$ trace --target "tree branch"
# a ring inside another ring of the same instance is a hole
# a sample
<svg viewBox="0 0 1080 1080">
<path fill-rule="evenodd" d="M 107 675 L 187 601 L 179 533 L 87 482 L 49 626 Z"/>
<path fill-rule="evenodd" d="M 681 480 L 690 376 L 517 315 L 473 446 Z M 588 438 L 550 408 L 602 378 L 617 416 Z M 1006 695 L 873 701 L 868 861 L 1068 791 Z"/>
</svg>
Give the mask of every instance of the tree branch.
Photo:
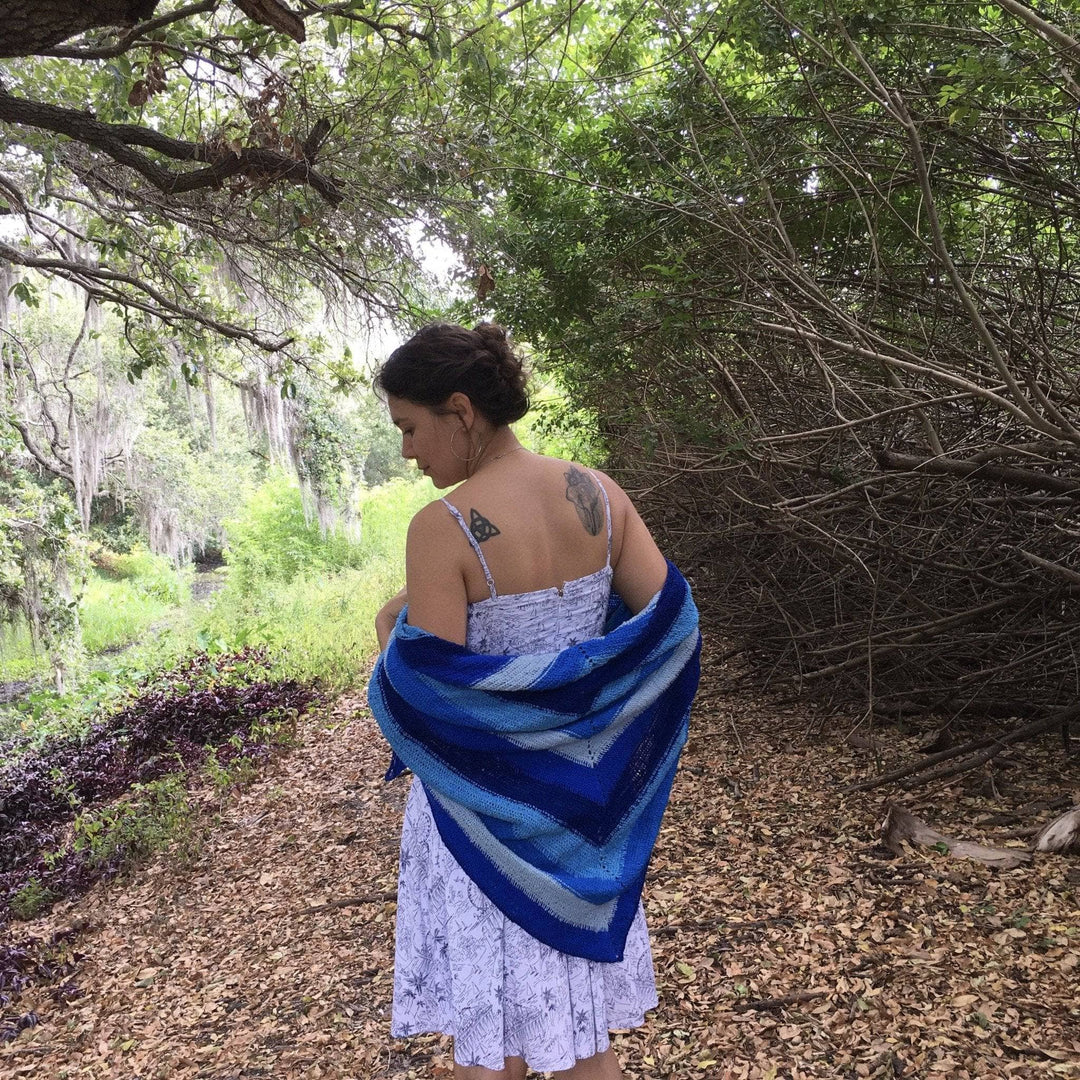
<svg viewBox="0 0 1080 1080">
<path fill-rule="evenodd" d="M 51 0 L 48 4 L 23 0 L 0 0 L 0 26 L 4 27 L 0 56 L 7 57 L 33 55 L 87 30 L 105 26 L 129 26 L 151 18 L 159 0 Z"/>
<path fill-rule="evenodd" d="M 298 160 L 271 149 L 248 146 L 235 150 L 223 143 L 192 142 L 173 138 L 143 126 L 103 123 L 89 113 L 50 105 L 17 97 L 0 89 L 0 120 L 53 132 L 101 150 L 118 163 L 134 170 L 163 192 L 172 195 L 209 187 L 218 187 L 229 177 L 239 174 L 271 182 L 282 180 L 312 187 L 334 206 L 342 202 L 343 194 L 333 180 L 316 171 L 308 158 Z M 171 172 L 147 156 L 134 150 L 133 146 L 145 147 L 175 160 L 211 163 L 207 168 L 181 173 Z"/>
<path fill-rule="evenodd" d="M 117 42 L 110 46 L 95 49 L 68 47 L 62 47 L 39 51 L 36 55 L 83 60 L 111 59 L 123 54 L 141 39 L 168 25 L 200 14 L 214 11 L 221 0 L 201 0 L 196 3 L 138 24 L 120 36 Z"/>
<path fill-rule="evenodd" d="M 356 10 L 355 5 L 349 2 L 342 2 L 326 4 L 318 4 L 305 0 L 303 6 L 306 14 L 317 14 L 321 16 L 329 16 L 334 15 L 366 26 L 382 37 L 391 32 L 402 38 L 409 38 L 426 42 L 431 40 L 431 34 L 409 27 L 408 25 L 381 21 Z M 482 23 L 478 29 L 488 23 Z"/>
<path fill-rule="evenodd" d="M 73 477 L 69 471 L 64 471 L 54 460 L 50 460 L 36 444 L 25 420 L 9 414 L 7 421 L 19 434 L 26 449 L 42 468 L 52 474 L 73 484 Z"/>
<path fill-rule="evenodd" d="M 250 18 L 257 23 L 268 26 L 292 38 L 298 42 L 303 42 L 306 37 L 303 19 L 278 0 L 233 0 L 234 4 Z"/>
<path fill-rule="evenodd" d="M 1020 486 L 1033 491 L 1043 490 L 1080 499 L 1080 480 L 1049 475 L 1010 466 L 993 465 L 946 458 L 923 458 L 913 455 L 895 453 L 882 448 L 875 451 L 875 457 L 882 470 L 906 470 L 927 473 L 975 478 Z"/>
<path fill-rule="evenodd" d="M 268 339 L 253 331 L 212 318 L 204 313 L 169 299 L 146 281 L 99 266 L 95 267 L 63 259 L 44 258 L 25 253 L 0 241 L 0 257 L 16 264 L 52 273 L 71 281 L 96 298 L 142 310 L 166 322 L 182 319 L 193 321 L 232 340 L 245 340 L 267 352 L 279 352 L 293 342 L 293 338 Z M 130 286 L 154 300 L 154 306 L 119 290 L 105 287 L 110 282 Z"/>
<path fill-rule="evenodd" d="M 1024 21 L 1046 39 L 1066 52 L 1070 59 L 1074 61 L 1080 60 L 1080 43 L 1055 25 L 1042 18 L 1034 11 L 1017 0 L 997 0 L 997 6 Z"/>
</svg>

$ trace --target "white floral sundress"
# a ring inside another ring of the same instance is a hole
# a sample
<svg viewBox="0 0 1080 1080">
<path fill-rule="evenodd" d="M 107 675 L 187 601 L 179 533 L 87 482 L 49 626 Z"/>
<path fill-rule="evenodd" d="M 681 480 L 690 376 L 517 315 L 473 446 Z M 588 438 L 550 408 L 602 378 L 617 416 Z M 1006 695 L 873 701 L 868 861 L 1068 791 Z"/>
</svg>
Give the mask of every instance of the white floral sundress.
<svg viewBox="0 0 1080 1080">
<path fill-rule="evenodd" d="M 423 786 L 414 778 L 409 794 L 402 829 L 397 916 L 392 1028 L 395 1038 L 435 1031 L 453 1036 L 456 1063 L 502 1070 L 506 1057 L 522 1057 L 531 1069 L 541 1072 L 562 1071 L 609 1048 L 609 1030 L 637 1027 L 657 1001 L 651 953 L 642 905 L 629 930 L 622 962 L 604 963 L 569 955 L 540 942 L 508 918 L 477 888 L 441 841 Z M 552 652 L 598 635 L 603 629 L 611 586 L 611 524 L 608 510 L 608 564 L 599 571 L 552 589 L 522 594 L 497 594 L 484 557 L 456 508 L 447 503 L 479 557 L 492 596 L 468 607 L 467 646 L 488 655 Z"/>
</svg>

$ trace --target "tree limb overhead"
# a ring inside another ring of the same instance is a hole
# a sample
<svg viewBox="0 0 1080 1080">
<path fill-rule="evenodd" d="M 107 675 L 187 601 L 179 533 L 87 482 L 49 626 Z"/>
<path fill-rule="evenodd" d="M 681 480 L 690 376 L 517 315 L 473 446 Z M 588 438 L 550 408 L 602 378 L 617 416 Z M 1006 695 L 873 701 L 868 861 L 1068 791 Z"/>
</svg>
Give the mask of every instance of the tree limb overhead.
<svg viewBox="0 0 1080 1080">
<path fill-rule="evenodd" d="M 209 0 L 152 21 L 159 0 L 0 0 L 0 57 L 40 55 L 59 55 L 77 58 L 99 58 L 124 51 L 137 36 L 173 21 L 216 8 L 220 0 Z M 281 32 L 302 43 L 306 36 L 302 17 L 279 0 L 234 0 L 235 6 L 253 21 Z M 61 43 L 86 31 L 105 27 L 133 27 L 135 32 L 122 36 L 123 45 L 101 51 L 74 48 L 54 49 Z"/>
<path fill-rule="evenodd" d="M 118 163 L 134 170 L 166 194 L 178 194 L 204 188 L 216 188 L 232 176 L 241 175 L 267 182 L 282 180 L 312 187 L 332 205 L 340 203 L 343 196 L 336 183 L 316 170 L 307 158 L 297 159 L 268 148 L 180 140 L 137 125 L 103 123 L 91 114 L 24 99 L 0 90 L 0 120 L 53 132 L 97 148 Z M 173 172 L 136 150 L 136 146 L 146 147 L 175 160 L 207 163 L 209 167 L 185 172 Z"/>
<path fill-rule="evenodd" d="M 0 39 L 0 56 L 9 57 L 37 54 L 78 34 L 99 27 L 132 26 L 151 17 L 160 0 L 0 0 L 0 25 L 3 29 Z"/>
<path fill-rule="evenodd" d="M 279 0 L 234 0 L 235 5 L 254 21 L 273 28 L 299 42 L 305 41 L 305 32 L 303 20 Z"/>
</svg>

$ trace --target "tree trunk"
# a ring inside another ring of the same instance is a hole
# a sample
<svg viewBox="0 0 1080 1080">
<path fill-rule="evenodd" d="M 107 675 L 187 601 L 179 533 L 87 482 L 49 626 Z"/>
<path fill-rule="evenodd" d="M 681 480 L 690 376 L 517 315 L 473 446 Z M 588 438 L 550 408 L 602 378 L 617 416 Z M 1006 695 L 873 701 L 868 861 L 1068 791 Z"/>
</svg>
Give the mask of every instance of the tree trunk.
<svg viewBox="0 0 1080 1080">
<path fill-rule="evenodd" d="M 8 355 L 11 344 L 8 340 L 9 317 L 10 307 L 10 293 L 16 282 L 14 267 L 8 262 L 0 259 L 0 403 L 7 407 L 7 385 Z"/>
<path fill-rule="evenodd" d="M 0 56 L 7 57 L 31 55 L 43 51 L 89 29 L 110 26 L 129 26 L 150 18 L 160 0 L 0 0 L 0 26 L 4 27 L 0 41 Z"/>
<path fill-rule="evenodd" d="M 209 433 L 209 447 L 212 453 L 217 451 L 216 430 L 216 414 L 214 394 L 211 379 L 211 372 L 208 364 L 203 371 L 203 386 Z"/>
<path fill-rule="evenodd" d="M 895 804 L 890 804 L 881 828 L 882 843 L 896 854 L 901 854 L 900 842 L 905 840 L 921 845 L 941 848 L 954 857 L 974 859 L 996 869 L 1012 869 L 1030 862 L 1032 857 L 1029 852 L 999 849 L 964 841 L 954 840 L 932 828 L 915 815 Z"/>
<path fill-rule="evenodd" d="M 1050 823 L 1040 832 L 1034 844 L 1034 850 L 1042 852 L 1056 852 L 1066 854 L 1080 854 L 1080 804 L 1073 807 Z"/>
</svg>

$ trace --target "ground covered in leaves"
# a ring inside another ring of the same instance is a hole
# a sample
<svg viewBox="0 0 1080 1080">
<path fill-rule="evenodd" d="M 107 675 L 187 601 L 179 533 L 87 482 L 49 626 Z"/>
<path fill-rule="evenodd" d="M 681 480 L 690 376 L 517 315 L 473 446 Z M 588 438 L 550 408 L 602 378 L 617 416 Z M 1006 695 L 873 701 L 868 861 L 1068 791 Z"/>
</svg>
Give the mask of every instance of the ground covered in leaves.
<svg viewBox="0 0 1080 1080">
<path fill-rule="evenodd" d="M 891 789 L 841 795 L 843 785 L 915 754 L 913 737 L 890 731 L 848 741 L 851 723 L 838 716 L 821 723 L 808 707 L 759 702 L 733 690 L 723 663 L 707 654 L 702 692 L 646 891 L 661 1003 L 642 1030 L 617 1035 L 615 1044 L 629 1078 L 976 1077 L 1080 1077 L 1080 858 L 1042 855 L 1021 870 L 997 871 L 929 849 L 907 850 L 899 858 L 878 845 L 877 827 L 892 797 L 946 833 L 999 845 L 1024 845 L 1020 832 L 1053 816 L 1014 811 L 1051 796 L 1080 797 L 1080 761 L 1068 762 L 1052 739 L 1011 752 L 1011 766 L 900 796 Z M 407 783 L 382 784 L 387 749 L 358 697 L 345 697 L 328 717 L 307 720 L 303 745 L 277 761 L 258 781 L 221 803 L 205 798 L 206 840 L 193 860 L 164 855 L 129 878 L 102 884 L 36 922 L 14 925 L 14 935 L 45 941 L 64 930 L 49 963 L 66 974 L 63 987 L 31 982 L 18 1006 L 39 1021 L 0 1051 L 0 1077 L 68 1078 L 425 1078 L 452 1074 L 448 1040 L 435 1036 L 395 1042 L 388 1035 L 398 827 Z"/>
</svg>

